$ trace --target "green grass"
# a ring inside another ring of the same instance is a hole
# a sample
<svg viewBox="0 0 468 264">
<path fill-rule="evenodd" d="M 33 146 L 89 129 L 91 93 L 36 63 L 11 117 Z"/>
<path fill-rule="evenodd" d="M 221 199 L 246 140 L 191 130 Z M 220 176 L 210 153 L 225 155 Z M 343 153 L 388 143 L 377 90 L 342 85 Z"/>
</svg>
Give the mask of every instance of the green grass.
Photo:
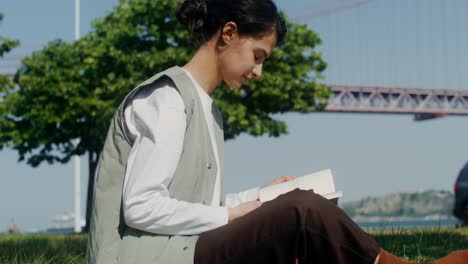
<svg viewBox="0 0 468 264">
<path fill-rule="evenodd" d="M 86 246 L 87 235 L 0 235 L 0 263 L 16 264 L 17 263 L 45 264 L 60 263 L 83 263 Z"/>
<path fill-rule="evenodd" d="M 434 229 L 417 229 L 407 230 L 403 229 L 383 230 L 367 230 L 377 241 L 382 248 L 407 260 L 416 261 L 430 261 L 441 257 L 453 251 L 461 249 L 468 249 L 468 228 L 438 228 Z M 21 263 L 41 264 L 58 263 L 83 263 L 86 246 L 86 235 L 0 235 L 0 263 L 6 263 L 10 264 Z"/>
<path fill-rule="evenodd" d="M 468 227 L 463 228 L 443 228 L 409 229 L 373 230 L 366 230 L 375 237 L 376 240 L 382 248 L 404 259 L 416 262 L 422 262 L 434 260 L 442 257 L 456 250 L 468 249 Z"/>
</svg>

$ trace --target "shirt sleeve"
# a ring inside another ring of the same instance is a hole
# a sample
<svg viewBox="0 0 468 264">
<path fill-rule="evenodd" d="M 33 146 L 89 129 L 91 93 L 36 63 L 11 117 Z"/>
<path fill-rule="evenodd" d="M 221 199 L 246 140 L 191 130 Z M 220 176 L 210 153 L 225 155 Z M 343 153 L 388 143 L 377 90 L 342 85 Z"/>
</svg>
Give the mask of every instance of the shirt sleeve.
<svg viewBox="0 0 468 264">
<path fill-rule="evenodd" d="M 226 200 L 225 198 L 226 207 L 231 208 L 229 207 L 234 207 L 238 205 L 246 202 L 255 200 L 259 198 L 258 191 L 259 191 L 259 187 L 255 187 L 257 188 L 250 189 L 239 193 L 232 193 L 226 194 Z"/>
<path fill-rule="evenodd" d="M 125 110 L 125 119 L 129 135 L 134 142 L 128 158 L 123 189 L 123 212 L 125 221 L 127 225 L 137 229 L 153 233 L 171 235 L 189 235 L 198 234 L 218 227 L 228 222 L 228 213 L 226 207 L 216 206 L 208 206 L 198 203 L 189 203 L 171 198 L 169 193 L 168 186 L 172 179 L 182 152 L 186 123 L 185 107 L 181 97 L 177 90 L 169 85 L 166 85 L 157 89 L 146 89 L 139 92 Z"/>
</svg>

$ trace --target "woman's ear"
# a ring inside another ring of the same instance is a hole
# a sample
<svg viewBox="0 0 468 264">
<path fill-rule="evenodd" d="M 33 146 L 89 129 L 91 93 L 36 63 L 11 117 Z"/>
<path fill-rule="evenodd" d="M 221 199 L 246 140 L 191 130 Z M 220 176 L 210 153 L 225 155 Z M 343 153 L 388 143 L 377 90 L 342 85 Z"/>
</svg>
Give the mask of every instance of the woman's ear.
<svg viewBox="0 0 468 264">
<path fill-rule="evenodd" d="M 225 45 L 229 45 L 233 42 L 232 41 L 239 37 L 238 32 L 238 28 L 236 23 L 231 21 L 225 24 L 221 30 L 219 38 L 218 44 Z"/>
</svg>

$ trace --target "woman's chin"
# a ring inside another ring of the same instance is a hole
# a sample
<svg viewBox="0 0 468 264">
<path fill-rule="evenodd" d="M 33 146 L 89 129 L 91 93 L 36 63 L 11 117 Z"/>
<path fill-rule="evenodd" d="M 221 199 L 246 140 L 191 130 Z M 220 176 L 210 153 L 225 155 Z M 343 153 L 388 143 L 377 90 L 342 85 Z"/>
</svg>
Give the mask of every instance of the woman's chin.
<svg viewBox="0 0 468 264">
<path fill-rule="evenodd" d="M 235 89 L 239 89 L 242 85 L 244 83 L 242 83 L 238 81 L 234 81 L 230 82 L 226 82 L 226 83 L 230 88 Z"/>
</svg>

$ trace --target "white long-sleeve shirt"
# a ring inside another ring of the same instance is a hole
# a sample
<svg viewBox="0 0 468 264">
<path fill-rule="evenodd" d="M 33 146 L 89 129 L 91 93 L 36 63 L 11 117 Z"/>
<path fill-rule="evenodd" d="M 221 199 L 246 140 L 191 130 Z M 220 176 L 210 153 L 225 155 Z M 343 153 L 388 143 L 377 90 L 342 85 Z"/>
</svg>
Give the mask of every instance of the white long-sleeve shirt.
<svg viewBox="0 0 468 264">
<path fill-rule="evenodd" d="M 251 189 L 237 194 L 226 194 L 226 206 L 220 206 L 220 172 L 218 171 L 211 205 L 206 205 L 181 201 L 171 198 L 168 187 L 172 179 L 182 152 L 186 124 L 185 107 L 182 99 L 177 90 L 168 83 L 161 86 L 140 91 L 126 107 L 124 113 L 129 136 L 134 141 L 127 163 L 123 192 L 123 210 L 126 224 L 134 228 L 158 234 L 183 235 L 199 234 L 226 224 L 228 220 L 227 208 L 235 206 L 241 203 L 257 199 L 258 195 L 258 188 Z M 186 70 L 197 90 L 204 110 L 216 161 L 219 168 L 219 159 L 214 137 L 213 118 L 211 112 L 212 100 Z"/>
</svg>

